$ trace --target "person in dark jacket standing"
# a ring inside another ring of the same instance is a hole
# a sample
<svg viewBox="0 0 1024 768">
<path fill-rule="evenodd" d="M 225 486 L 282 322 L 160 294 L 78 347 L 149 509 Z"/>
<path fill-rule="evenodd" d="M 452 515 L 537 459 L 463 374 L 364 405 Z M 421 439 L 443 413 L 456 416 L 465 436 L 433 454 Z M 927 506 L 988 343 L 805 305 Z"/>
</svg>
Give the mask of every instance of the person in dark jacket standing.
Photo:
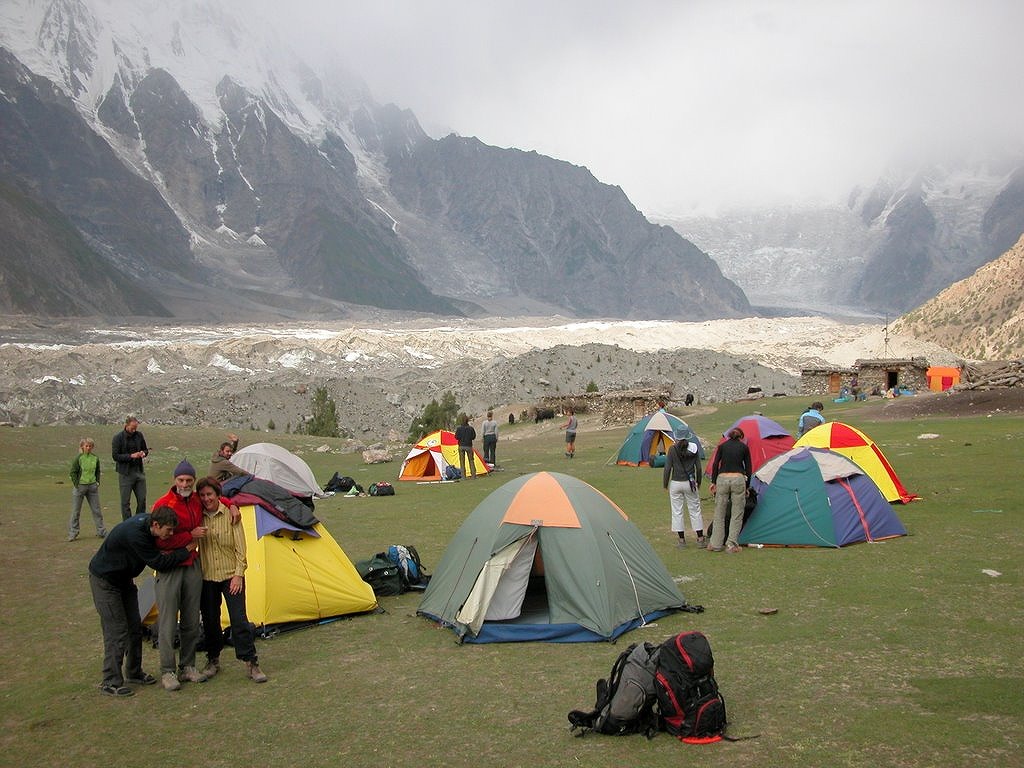
<svg viewBox="0 0 1024 768">
<path fill-rule="evenodd" d="M 167 552 L 160 552 L 155 541 L 168 539 L 174 532 L 177 525 L 177 516 L 173 510 L 162 506 L 150 514 L 142 514 L 120 523 L 110 531 L 89 564 L 89 580 L 95 606 L 100 617 L 104 646 L 103 680 L 99 688 L 103 694 L 118 697 L 129 697 L 135 692 L 124 683 L 147 685 L 155 683 L 156 678 L 142 670 L 142 626 L 138 602 L 138 594 L 134 579 L 145 567 L 170 568 L 184 561 L 196 548 L 195 542 Z"/>
<path fill-rule="evenodd" d="M 455 437 L 458 444 L 458 448 L 460 468 L 463 478 L 467 477 L 465 463 L 468 458 L 472 478 L 476 478 L 475 453 L 473 447 L 473 442 L 477 436 L 475 430 L 469 423 L 468 416 L 462 415 L 460 426 L 455 429 Z"/>
<path fill-rule="evenodd" d="M 131 496 L 134 492 L 136 502 L 136 514 L 146 512 L 146 479 L 143 461 L 150 453 L 144 436 L 138 429 L 138 419 L 133 416 L 127 416 L 123 430 L 114 436 L 112 442 L 112 456 L 119 479 L 119 484 L 122 519 L 127 520 L 131 515 Z"/>
<path fill-rule="evenodd" d="M 683 513 L 684 505 L 689 512 L 690 522 L 697 540 L 697 548 L 706 548 L 707 544 L 705 536 L 699 491 L 701 482 L 702 470 L 697 445 L 685 436 L 677 435 L 674 442 L 667 455 L 663 475 L 663 486 L 669 493 L 671 512 L 671 530 L 678 535 L 677 546 L 685 546 L 685 527 Z"/>
<path fill-rule="evenodd" d="M 737 427 L 729 431 L 727 440 L 719 444 L 712 466 L 710 491 L 715 497 L 715 513 L 709 551 L 720 552 L 724 548 L 731 553 L 741 552 L 737 542 L 742 527 L 748 482 L 751 475 L 751 459 L 748 446 L 743 442 L 744 432 Z M 725 528 L 726 516 L 731 504 L 727 542 Z"/>
</svg>

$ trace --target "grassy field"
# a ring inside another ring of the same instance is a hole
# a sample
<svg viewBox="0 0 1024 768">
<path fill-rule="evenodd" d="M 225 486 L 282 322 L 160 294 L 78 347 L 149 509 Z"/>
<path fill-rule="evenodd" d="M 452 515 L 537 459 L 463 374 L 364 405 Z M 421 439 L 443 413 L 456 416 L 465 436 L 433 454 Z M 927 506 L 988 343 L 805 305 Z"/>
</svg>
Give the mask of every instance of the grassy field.
<svg viewBox="0 0 1024 768">
<path fill-rule="evenodd" d="M 1024 559 L 1016 492 L 1024 466 L 1024 418 L 1008 417 L 871 423 L 864 406 L 830 407 L 827 415 L 859 426 L 880 444 L 908 488 L 923 500 L 897 508 L 909 537 L 842 549 L 763 549 L 732 556 L 675 548 L 659 471 L 609 466 L 627 430 L 581 433 L 576 460 L 565 460 L 559 432 L 529 437 L 527 427 L 498 445 L 502 470 L 477 481 L 443 485 L 398 484 L 396 497 L 323 500 L 316 511 L 354 561 L 394 543 L 415 543 L 429 570 L 467 514 L 493 489 L 522 473 L 548 469 L 572 473 L 606 493 L 632 517 L 665 562 L 689 602 L 705 606 L 705 613 L 673 615 L 611 644 L 456 645 L 453 634 L 415 616 L 417 595 L 381 599 L 384 612 L 281 635 L 257 645 L 269 684 L 253 686 L 233 659 L 215 680 L 170 694 L 155 685 L 124 701 L 98 694 L 103 647 L 85 573 L 97 544 L 86 508 L 79 541 L 65 542 L 71 491 L 66 471 L 81 436 L 95 437 L 107 477 L 100 493 L 108 526 L 119 520 L 116 481 L 106 448 L 114 427 L 44 427 L 0 430 L 0 570 L 0 766 L 264 765 L 273 766 L 675 766 L 693 760 L 709 766 L 1024 766 L 1024 677 L 1020 665 L 1024 622 L 1020 566 Z M 628 642 L 658 641 L 683 629 L 699 629 L 710 637 L 734 735 L 759 738 L 695 748 L 669 738 L 570 736 L 565 713 L 592 705 L 594 684 Z M 172 466 L 185 454 L 202 470 L 224 433 L 214 430 L 159 428 L 141 425 L 154 454 L 147 470 L 150 502 L 170 486 Z M 315 452 L 332 440 L 275 434 L 268 438 L 300 453 L 323 483 L 337 469 L 363 483 L 397 478 L 398 463 L 365 467 L 357 456 Z M 755 407 L 790 428 L 806 402 L 794 398 L 730 405 L 689 422 L 707 440 Z M 145 668 L 157 672 L 157 651 L 145 646 Z M 779 609 L 773 617 L 758 614 L 762 606 Z"/>
</svg>

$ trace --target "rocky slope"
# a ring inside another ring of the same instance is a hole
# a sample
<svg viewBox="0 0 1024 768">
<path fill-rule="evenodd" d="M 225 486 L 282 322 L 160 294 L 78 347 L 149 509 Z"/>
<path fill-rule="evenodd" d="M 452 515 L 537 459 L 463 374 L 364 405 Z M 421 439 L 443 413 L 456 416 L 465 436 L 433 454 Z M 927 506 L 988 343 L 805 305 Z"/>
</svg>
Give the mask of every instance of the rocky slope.
<svg viewBox="0 0 1024 768">
<path fill-rule="evenodd" d="M 1024 236 L 1013 247 L 1000 257 L 977 270 L 973 275 L 948 287 L 931 300 L 906 315 L 893 324 L 893 330 L 936 343 L 970 359 L 1014 359 L 1024 357 Z"/>
<path fill-rule="evenodd" d="M 152 423 L 199 424 L 238 429 L 296 429 L 308 415 L 313 389 L 324 385 L 338 405 L 343 431 L 361 440 L 400 439 L 426 404 L 451 390 L 464 411 L 478 416 L 490 406 L 515 413 L 547 396 L 583 393 L 592 381 L 600 392 L 651 387 L 668 389 L 679 399 L 692 392 L 701 403 L 735 399 L 756 385 L 766 393 L 796 394 L 799 368 L 830 363 L 844 367 L 860 357 L 877 357 L 883 343 L 881 326 L 845 325 L 817 318 L 792 318 L 784 320 L 756 319 L 694 323 L 648 322 L 458 322 L 440 327 L 422 322 L 387 323 L 374 326 L 198 327 L 162 326 L 84 329 L 41 323 L 10 322 L 0 335 L 0 420 L 16 424 L 81 423 L 117 424 L 129 411 Z M 894 335 L 889 344 L 892 355 L 924 355 L 939 364 L 955 361 L 955 356 L 933 345 Z"/>
</svg>

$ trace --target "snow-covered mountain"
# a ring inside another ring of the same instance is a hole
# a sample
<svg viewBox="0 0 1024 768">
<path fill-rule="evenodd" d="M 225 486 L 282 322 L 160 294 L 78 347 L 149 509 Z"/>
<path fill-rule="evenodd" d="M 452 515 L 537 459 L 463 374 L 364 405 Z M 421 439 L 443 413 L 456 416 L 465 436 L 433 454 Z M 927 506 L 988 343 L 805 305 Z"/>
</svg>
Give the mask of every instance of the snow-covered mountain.
<svg viewBox="0 0 1024 768">
<path fill-rule="evenodd" d="M 586 169 L 529 152 L 491 148 L 472 138 L 430 139 L 410 111 L 376 103 L 357 77 L 340 71 L 314 71 L 243 3 L 193 0 L 5 0 L 0 7 L 0 234 L 9 246 L 0 257 L 0 311 L 48 314 L 160 315 L 201 318 L 274 312 L 287 316 L 336 316 L 352 304 L 449 314 L 502 312 L 627 317 L 732 317 L 750 312 L 745 295 L 703 252 L 672 230 L 647 221 L 617 187 L 600 183 Z"/>
<path fill-rule="evenodd" d="M 715 259 L 726 275 L 737 282 L 755 305 L 780 310 L 797 308 L 829 314 L 901 314 L 936 295 L 939 291 L 1004 253 L 1024 231 L 1024 157 L 1012 156 L 892 171 L 869 189 L 853 189 L 846 204 L 734 211 L 715 217 L 661 218 Z"/>
</svg>

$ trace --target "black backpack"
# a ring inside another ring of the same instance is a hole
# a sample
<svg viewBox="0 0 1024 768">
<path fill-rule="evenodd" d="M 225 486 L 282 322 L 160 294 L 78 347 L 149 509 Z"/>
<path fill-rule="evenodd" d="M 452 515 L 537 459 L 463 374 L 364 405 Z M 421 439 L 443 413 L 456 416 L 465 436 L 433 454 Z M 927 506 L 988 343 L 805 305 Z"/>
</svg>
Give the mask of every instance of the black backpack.
<svg viewBox="0 0 1024 768">
<path fill-rule="evenodd" d="M 714 659 L 708 640 L 701 632 L 690 631 L 678 634 L 664 641 L 659 648 L 657 670 L 655 674 L 655 690 L 663 729 L 683 740 L 701 743 L 720 740 L 727 723 L 725 702 L 714 676 Z"/>
<path fill-rule="evenodd" d="M 353 478 L 346 476 L 339 476 L 339 472 L 335 472 L 331 479 L 325 485 L 323 490 L 327 492 L 344 493 L 350 490 L 356 484 Z"/>
<path fill-rule="evenodd" d="M 395 495 L 394 487 L 389 482 L 381 481 L 370 485 L 367 492 L 371 496 L 391 496 Z"/>
<path fill-rule="evenodd" d="M 372 587 L 375 596 L 392 596 L 401 594 L 403 590 L 399 566 L 391 561 L 385 553 L 378 553 L 370 559 L 356 563 L 356 567 L 362 579 Z"/>
<path fill-rule="evenodd" d="M 596 685 L 597 693 L 594 707 L 591 711 L 573 710 L 567 714 L 571 726 L 570 730 L 581 736 L 592 730 L 598 733 L 613 735 L 625 735 L 635 733 L 644 733 L 652 739 L 659 727 L 658 717 L 654 710 L 656 700 L 655 679 L 659 646 L 647 642 L 640 644 L 632 644 L 618 656 L 607 679 L 601 678 Z"/>
</svg>

